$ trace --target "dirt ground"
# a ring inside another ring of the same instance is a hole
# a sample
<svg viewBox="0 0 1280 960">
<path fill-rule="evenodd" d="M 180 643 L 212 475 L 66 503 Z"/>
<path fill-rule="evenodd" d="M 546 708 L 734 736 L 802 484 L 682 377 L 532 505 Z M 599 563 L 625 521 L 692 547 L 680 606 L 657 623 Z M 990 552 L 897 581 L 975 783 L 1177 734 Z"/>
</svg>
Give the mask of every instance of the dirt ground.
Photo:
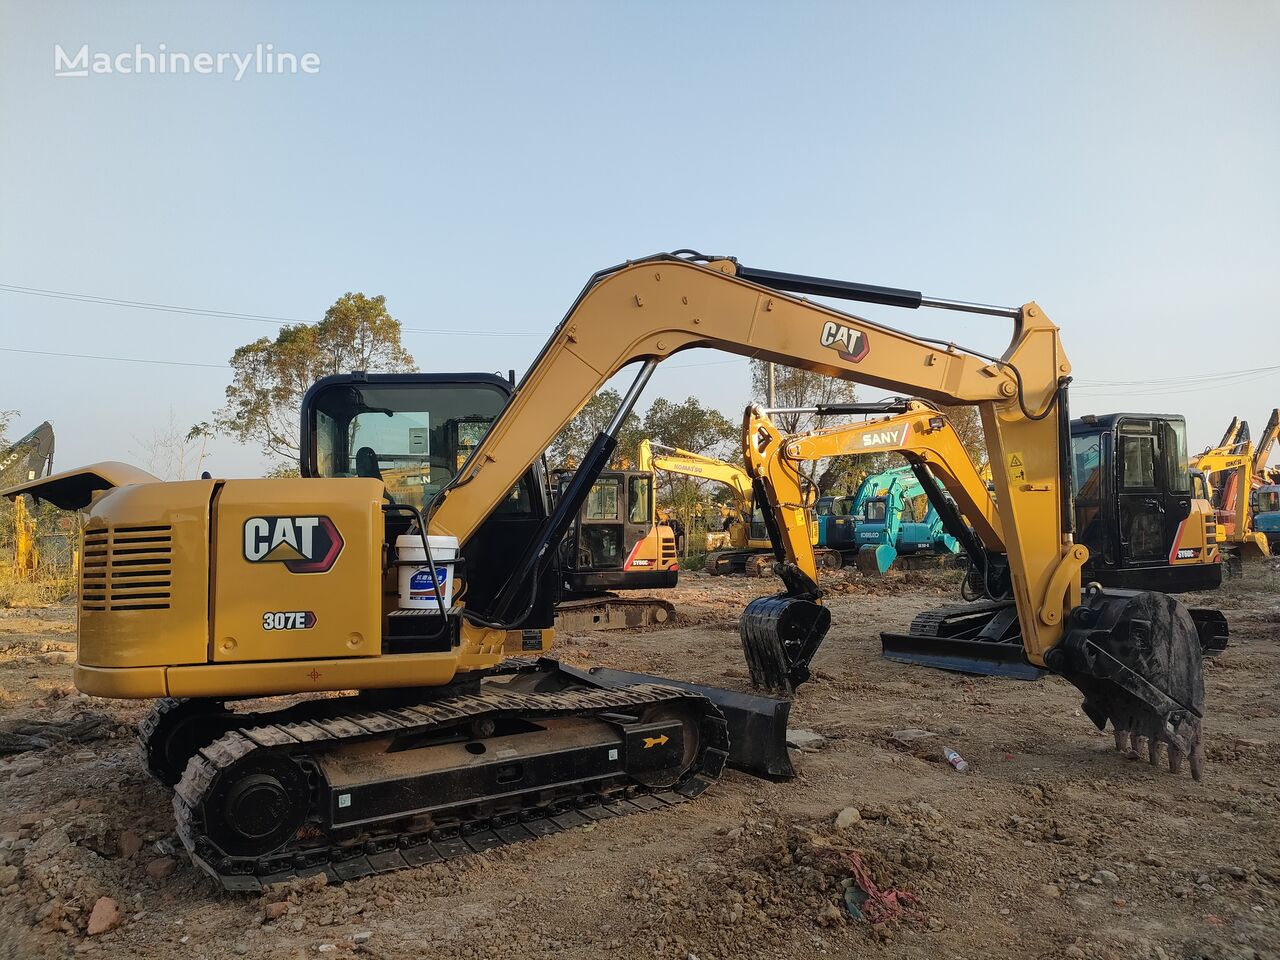
<svg viewBox="0 0 1280 960">
<path fill-rule="evenodd" d="M 878 632 L 905 627 L 918 610 L 953 598 L 955 575 L 907 574 L 868 584 L 842 573 L 828 583 L 835 624 L 793 709 L 792 724 L 824 737 L 818 748 L 794 754 L 799 780 L 776 785 L 731 772 L 699 800 L 659 813 L 635 815 L 453 862 L 327 887 L 304 883 L 260 897 L 220 893 L 174 849 L 168 796 L 141 771 L 131 732 L 145 705 L 83 698 L 70 687 L 75 622 L 70 607 L 0 611 L 0 720 L 10 732 L 28 720 L 58 721 L 69 740 L 41 743 L 0 763 L 0 957 L 274 958 L 356 954 L 386 958 L 698 958 L 924 957 L 1219 958 L 1280 957 L 1280 572 L 1269 566 L 1194 602 L 1224 608 L 1232 630 L 1231 648 L 1207 666 L 1208 760 L 1202 784 L 1124 757 L 1081 713 L 1075 690 L 1054 677 L 1033 683 L 964 677 L 881 661 Z M 746 689 L 735 621 L 746 599 L 774 589 L 769 581 L 688 576 L 674 596 L 681 618 L 663 629 L 572 636 L 560 644 L 563 659 L 587 665 L 606 664 Z M 884 887 L 918 896 L 899 921 L 851 920 L 842 904 L 856 860 Z M 102 896 L 118 904 L 119 927 L 88 937 L 89 914 Z M 972 767 L 960 774 L 941 759 L 944 745 L 958 751 Z"/>
</svg>

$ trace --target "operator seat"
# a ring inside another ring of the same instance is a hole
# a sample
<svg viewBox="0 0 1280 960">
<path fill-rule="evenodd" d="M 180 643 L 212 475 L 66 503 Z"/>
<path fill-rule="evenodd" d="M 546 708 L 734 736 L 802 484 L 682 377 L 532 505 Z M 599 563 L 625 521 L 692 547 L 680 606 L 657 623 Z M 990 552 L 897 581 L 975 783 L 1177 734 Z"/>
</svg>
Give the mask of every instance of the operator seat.
<svg viewBox="0 0 1280 960">
<path fill-rule="evenodd" d="M 378 465 L 376 452 L 370 447 L 364 446 L 357 450 L 355 459 L 357 476 L 371 479 L 384 480 Z"/>
</svg>

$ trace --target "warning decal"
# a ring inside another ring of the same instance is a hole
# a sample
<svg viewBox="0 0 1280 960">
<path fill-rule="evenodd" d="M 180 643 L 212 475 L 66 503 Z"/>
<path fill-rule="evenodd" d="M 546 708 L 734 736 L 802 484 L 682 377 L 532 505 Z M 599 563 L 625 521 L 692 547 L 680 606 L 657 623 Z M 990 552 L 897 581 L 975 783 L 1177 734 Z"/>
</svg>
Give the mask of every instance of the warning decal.
<svg viewBox="0 0 1280 960">
<path fill-rule="evenodd" d="M 1008 455 L 1008 475 L 1011 483 L 1020 483 L 1026 481 L 1025 464 L 1024 457 L 1019 453 L 1015 452 Z"/>
</svg>

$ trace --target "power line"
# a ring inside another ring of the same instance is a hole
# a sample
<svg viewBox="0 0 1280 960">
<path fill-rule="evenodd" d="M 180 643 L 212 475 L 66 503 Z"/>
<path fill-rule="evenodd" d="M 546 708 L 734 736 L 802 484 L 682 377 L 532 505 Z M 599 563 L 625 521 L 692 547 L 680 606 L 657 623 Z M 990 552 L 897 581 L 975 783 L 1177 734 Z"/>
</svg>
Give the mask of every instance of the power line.
<svg viewBox="0 0 1280 960">
<path fill-rule="evenodd" d="M 229 369 L 228 365 L 157 359 L 92 355 L 25 349 L 5 347 L 0 347 L 0 351 L 5 352 L 56 357 L 118 362 L 123 362 L 206 368 L 213 369 Z"/>
<path fill-rule="evenodd" d="M 294 324 L 315 325 L 316 321 L 293 318 L 139 301 L 0 283 L 0 291 L 17 294 L 124 308 L 262 323 L 280 326 Z M 543 337 L 541 332 L 518 332 L 409 327 L 401 325 L 401 331 L 409 333 L 486 337 Z"/>
</svg>

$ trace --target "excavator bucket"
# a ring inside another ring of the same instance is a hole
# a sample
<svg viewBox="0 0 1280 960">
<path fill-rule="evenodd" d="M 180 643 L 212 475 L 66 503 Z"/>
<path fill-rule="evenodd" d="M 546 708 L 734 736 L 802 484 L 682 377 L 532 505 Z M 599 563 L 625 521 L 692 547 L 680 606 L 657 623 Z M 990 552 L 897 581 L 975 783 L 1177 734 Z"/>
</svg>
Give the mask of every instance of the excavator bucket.
<svg viewBox="0 0 1280 960">
<path fill-rule="evenodd" d="M 753 685 L 774 694 L 789 696 L 801 684 L 810 678 L 809 664 L 831 625 L 831 611 L 810 598 L 781 594 L 775 596 L 756 598 L 745 608 L 740 620 L 740 635 L 746 660 Z"/>
<path fill-rule="evenodd" d="M 605 685 L 632 686 L 639 684 L 656 684 L 675 687 L 703 696 L 717 706 L 727 722 L 730 743 L 727 765 L 736 770 L 767 779 L 788 781 L 796 775 L 789 758 L 786 738 L 790 701 L 660 677 L 600 667 L 590 669 L 591 677 Z"/>
<path fill-rule="evenodd" d="M 882 575 L 888 572 L 897 558 L 898 553 L 893 544 L 868 544 L 861 547 L 856 558 L 857 566 L 860 572 L 870 575 Z"/>
<path fill-rule="evenodd" d="M 1094 591 L 1071 614 L 1062 641 L 1045 657 L 1050 668 L 1064 676 L 1084 694 L 1083 711 L 1102 730 L 1110 721 L 1118 749 L 1136 756 L 1144 752 L 1153 766 L 1159 762 L 1161 742 L 1167 746 L 1170 771 L 1178 772 L 1184 759 L 1189 760 L 1193 779 L 1201 779 L 1204 755 L 1202 743 L 1204 710 L 1203 649 L 1195 621 L 1184 606 L 1167 594 L 1144 591 Z"/>
</svg>

